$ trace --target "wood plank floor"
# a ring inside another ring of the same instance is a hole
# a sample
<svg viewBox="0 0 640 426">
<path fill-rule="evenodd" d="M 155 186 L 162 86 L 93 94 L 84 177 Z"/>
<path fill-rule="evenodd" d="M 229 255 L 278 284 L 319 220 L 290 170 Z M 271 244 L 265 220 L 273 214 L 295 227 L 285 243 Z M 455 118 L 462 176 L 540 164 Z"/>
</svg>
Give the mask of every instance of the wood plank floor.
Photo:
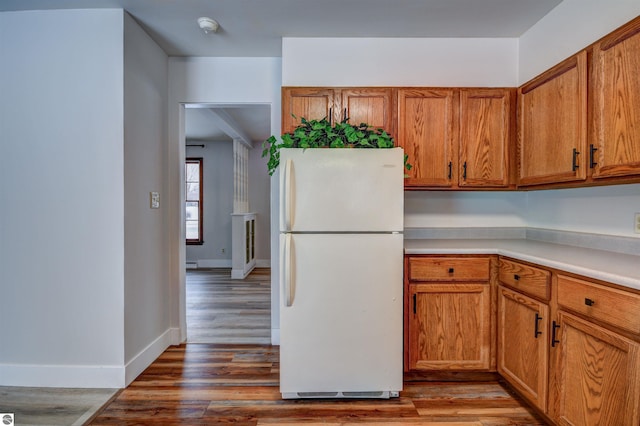
<svg viewBox="0 0 640 426">
<path fill-rule="evenodd" d="M 405 383 L 405 388 L 400 397 L 387 400 L 282 400 L 278 390 L 279 370 L 278 348 L 269 345 L 187 344 L 169 348 L 127 388 L 123 390 L 90 424 L 95 425 L 141 425 L 146 424 L 179 425 L 198 425 L 231 424 L 251 426 L 280 424 L 329 425 L 445 425 L 454 426 L 545 425 L 543 421 L 497 380 L 478 382 L 449 382 L 413 380 Z"/>
<path fill-rule="evenodd" d="M 186 270 L 186 290 L 187 342 L 192 343 L 229 343 L 270 344 L 270 269 L 258 268 L 243 280 L 231 280 L 231 269 L 210 269 Z"/>
</svg>

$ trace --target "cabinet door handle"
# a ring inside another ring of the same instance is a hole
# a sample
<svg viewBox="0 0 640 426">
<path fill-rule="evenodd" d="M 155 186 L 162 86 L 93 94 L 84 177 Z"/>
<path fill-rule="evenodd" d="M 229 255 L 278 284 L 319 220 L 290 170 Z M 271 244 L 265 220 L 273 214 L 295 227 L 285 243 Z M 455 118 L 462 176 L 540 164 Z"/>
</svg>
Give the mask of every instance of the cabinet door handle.
<svg viewBox="0 0 640 426">
<path fill-rule="evenodd" d="M 450 180 L 452 177 L 452 164 L 451 160 L 448 164 L 448 179 Z"/>
<path fill-rule="evenodd" d="M 579 152 L 578 152 L 576 148 L 573 148 L 572 167 L 572 171 L 574 171 L 575 172 L 579 167 L 577 160 L 577 156 L 581 153 Z"/>
<path fill-rule="evenodd" d="M 347 108 L 344 108 L 343 115 L 343 122 L 346 122 L 348 120 L 347 115 Z"/>
<path fill-rule="evenodd" d="M 465 161 L 463 165 L 463 180 L 466 180 L 467 178 L 467 162 Z"/>
<path fill-rule="evenodd" d="M 556 330 L 560 328 L 560 327 L 561 326 L 554 321 L 552 323 L 552 331 L 551 342 L 551 346 L 555 348 L 556 344 L 560 343 L 560 341 L 556 339 Z"/>
<path fill-rule="evenodd" d="M 535 318 L 535 325 L 534 338 L 536 338 L 537 339 L 539 335 L 543 334 L 541 333 L 543 332 L 539 331 L 539 321 L 543 319 L 536 311 Z"/>
<path fill-rule="evenodd" d="M 413 313 L 415 316 L 416 312 L 417 308 L 416 309 L 417 302 L 417 298 L 415 293 L 414 292 L 412 299 L 413 297 Z"/>
<path fill-rule="evenodd" d="M 455 270 L 453 269 L 455 268 L 449 268 L 448 271 L 449 274 L 453 274 Z"/>
<path fill-rule="evenodd" d="M 330 107 L 329 110 L 329 124 L 332 125 L 332 118 L 333 120 L 332 111 L 332 107 Z"/>
<path fill-rule="evenodd" d="M 514 274 L 514 279 L 515 281 L 519 281 L 520 277 L 518 274 Z"/>
<path fill-rule="evenodd" d="M 595 301 L 589 298 L 585 298 L 585 302 L 584 300 L 585 305 L 589 306 L 593 306 L 595 303 Z"/>
<path fill-rule="evenodd" d="M 593 144 L 590 144 L 590 148 L 589 157 L 590 168 L 595 168 L 595 166 L 599 163 L 595 162 L 595 152 L 598 151 L 598 147 L 597 149 Z"/>
</svg>

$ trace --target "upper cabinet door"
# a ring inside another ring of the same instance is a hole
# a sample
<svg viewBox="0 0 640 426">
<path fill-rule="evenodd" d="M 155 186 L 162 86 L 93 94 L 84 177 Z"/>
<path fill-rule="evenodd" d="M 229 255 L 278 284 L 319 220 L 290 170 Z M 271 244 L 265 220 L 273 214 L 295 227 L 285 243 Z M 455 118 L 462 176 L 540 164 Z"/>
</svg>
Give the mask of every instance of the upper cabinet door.
<svg viewBox="0 0 640 426">
<path fill-rule="evenodd" d="M 394 135 L 394 129 L 392 115 L 392 89 L 386 88 L 356 88 L 352 89 L 342 89 L 341 94 L 342 106 L 341 119 L 348 118 L 350 124 L 356 126 L 362 123 L 365 123 L 374 128 L 382 128 L 389 134 Z"/>
<path fill-rule="evenodd" d="M 523 186 L 585 180 L 587 165 L 587 79 L 586 52 L 582 51 L 526 84 L 519 89 L 519 168 L 518 185 Z"/>
<path fill-rule="evenodd" d="M 408 156 L 408 161 L 413 167 L 408 173 L 409 177 L 405 181 L 405 187 L 451 187 L 457 164 L 454 164 L 454 141 L 456 141 L 457 119 L 455 115 L 457 100 L 455 89 L 399 89 L 398 94 L 398 145 L 404 148 L 405 152 Z"/>
<path fill-rule="evenodd" d="M 514 104 L 515 94 L 513 89 L 460 89 L 460 124 L 459 187 L 504 187 L 509 185 L 510 155 L 510 144 L 511 136 L 515 127 Z"/>
<path fill-rule="evenodd" d="M 309 120 L 326 118 L 333 121 L 335 111 L 340 109 L 340 98 L 336 99 L 335 92 L 332 88 L 301 88 L 291 87 L 282 89 L 282 133 L 288 133 L 293 131 L 300 123 L 300 119 L 304 118 Z"/>
<path fill-rule="evenodd" d="M 636 19 L 603 39 L 593 46 L 593 103 L 594 125 L 591 144 L 591 165 L 594 178 L 634 175 L 640 174 L 640 20 Z"/>
</svg>

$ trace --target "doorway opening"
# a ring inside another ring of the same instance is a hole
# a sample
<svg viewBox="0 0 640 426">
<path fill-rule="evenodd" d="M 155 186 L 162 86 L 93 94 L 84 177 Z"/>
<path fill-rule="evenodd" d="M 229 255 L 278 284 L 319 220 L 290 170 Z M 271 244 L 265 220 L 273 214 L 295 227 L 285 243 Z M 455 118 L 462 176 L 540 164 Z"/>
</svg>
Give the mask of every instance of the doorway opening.
<svg viewBox="0 0 640 426">
<path fill-rule="evenodd" d="M 186 341 L 192 343 L 270 344 L 271 309 L 269 255 L 269 177 L 265 167 L 260 166 L 261 144 L 271 133 L 271 117 L 270 104 L 184 104 L 182 126 L 181 157 L 186 163 L 186 158 L 201 158 L 202 176 L 198 188 L 193 185 L 191 197 L 199 190 L 200 213 L 187 205 L 189 192 L 186 171 L 182 174 L 183 227 L 182 236 L 187 234 L 187 219 L 193 221 L 195 213 L 202 230 L 198 244 L 184 242 L 184 304 Z M 236 217 L 251 214 L 255 219 L 251 228 L 252 249 L 237 249 L 240 243 L 244 244 L 244 234 L 237 236 Z M 250 265 L 245 262 L 246 252 L 254 256 Z"/>
</svg>

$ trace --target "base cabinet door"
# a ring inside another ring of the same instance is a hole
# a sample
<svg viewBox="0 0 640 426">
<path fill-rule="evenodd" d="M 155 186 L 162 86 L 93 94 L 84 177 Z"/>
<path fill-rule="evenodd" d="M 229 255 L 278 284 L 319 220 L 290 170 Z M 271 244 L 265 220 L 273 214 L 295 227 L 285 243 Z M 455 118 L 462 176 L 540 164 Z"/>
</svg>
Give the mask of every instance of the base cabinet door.
<svg viewBox="0 0 640 426">
<path fill-rule="evenodd" d="M 500 286 L 498 292 L 498 349 L 497 368 L 499 373 L 530 402 L 542 411 L 546 413 L 547 403 L 548 367 L 548 320 L 549 306 L 543 303 L 504 287 Z"/>
<path fill-rule="evenodd" d="M 551 387 L 555 392 L 551 399 L 553 406 L 552 418 L 560 425 L 590 426 L 595 425 L 636 426 L 640 423 L 640 344 L 563 311 L 559 311 L 556 335 L 557 342 L 553 350 L 556 357 L 556 367 L 551 374 L 555 374 L 555 385 Z"/>
<path fill-rule="evenodd" d="M 416 284 L 410 286 L 411 312 L 409 322 L 409 370 L 488 370 L 491 366 L 491 327 L 490 312 L 491 302 L 489 283 L 472 283 L 456 284 L 444 283 L 440 284 Z"/>
</svg>

